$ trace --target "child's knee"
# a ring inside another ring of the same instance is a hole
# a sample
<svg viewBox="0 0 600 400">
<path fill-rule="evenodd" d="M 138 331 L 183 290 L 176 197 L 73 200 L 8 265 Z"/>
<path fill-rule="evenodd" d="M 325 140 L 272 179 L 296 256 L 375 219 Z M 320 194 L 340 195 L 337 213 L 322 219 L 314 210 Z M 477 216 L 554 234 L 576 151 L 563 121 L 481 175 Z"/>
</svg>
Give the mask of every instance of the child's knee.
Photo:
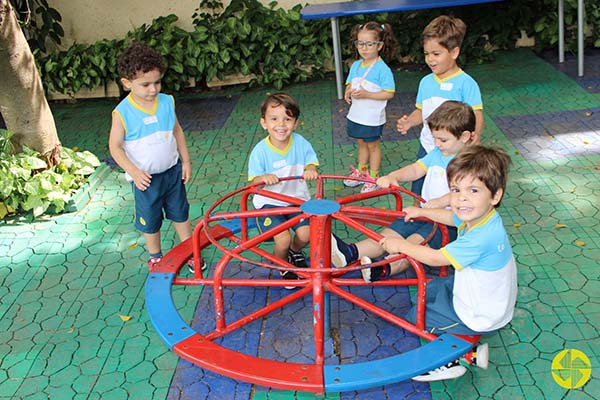
<svg viewBox="0 0 600 400">
<path fill-rule="evenodd" d="M 291 244 L 291 235 L 288 229 L 285 231 L 280 233 L 274 236 L 273 238 L 276 245 L 282 247 L 289 247 Z"/>
</svg>

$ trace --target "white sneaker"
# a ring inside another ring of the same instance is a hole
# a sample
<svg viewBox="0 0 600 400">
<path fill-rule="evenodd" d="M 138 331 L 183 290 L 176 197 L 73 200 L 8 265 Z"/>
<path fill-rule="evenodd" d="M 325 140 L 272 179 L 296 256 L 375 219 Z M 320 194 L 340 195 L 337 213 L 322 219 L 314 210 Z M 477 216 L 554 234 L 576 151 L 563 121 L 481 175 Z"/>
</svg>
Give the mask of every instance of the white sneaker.
<svg viewBox="0 0 600 400">
<path fill-rule="evenodd" d="M 445 365 L 428 372 L 425 374 L 413 377 L 412 379 L 416 381 L 425 382 L 437 381 L 441 380 L 454 379 L 460 377 L 465 374 L 467 369 L 463 366 L 458 363 L 458 360 Z"/>
<path fill-rule="evenodd" d="M 477 346 L 475 352 L 474 357 L 475 365 L 480 368 L 484 369 L 484 370 L 488 368 L 489 360 L 489 347 L 487 343 L 484 343 Z"/>
<path fill-rule="evenodd" d="M 343 184 L 348 187 L 356 187 L 364 184 L 364 182 L 355 180 L 363 177 L 363 173 L 362 175 L 358 170 L 353 168 L 351 172 L 348 177 L 352 179 L 345 179 L 343 180 Z"/>
</svg>

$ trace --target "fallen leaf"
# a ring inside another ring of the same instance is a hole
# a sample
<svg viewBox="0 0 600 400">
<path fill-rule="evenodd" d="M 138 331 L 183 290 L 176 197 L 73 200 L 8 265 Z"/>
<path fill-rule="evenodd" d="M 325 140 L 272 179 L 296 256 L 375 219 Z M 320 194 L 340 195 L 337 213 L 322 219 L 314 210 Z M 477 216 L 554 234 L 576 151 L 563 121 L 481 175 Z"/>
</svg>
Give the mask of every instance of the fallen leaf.
<svg viewBox="0 0 600 400">
<path fill-rule="evenodd" d="M 71 327 L 68 332 L 71 333 L 73 333 L 75 330 L 75 328 L 73 327 Z"/>
<path fill-rule="evenodd" d="M 588 117 L 591 117 L 593 114 L 593 112 L 587 112 L 584 114 Z"/>
<path fill-rule="evenodd" d="M 515 223 L 514 222 L 513 227 L 518 228 L 519 228 L 523 225 L 520 223 Z"/>
<path fill-rule="evenodd" d="M 338 191 L 342 189 L 342 187 L 336 186 L 334 186 L 333 190 L 336 191 Z"/>
<path fill-rule="evenodd" d="M 576 192 L 576 188 L 574 188 L 570 190 L 570 193 L 575 193 Z"/>
<path fill-rule="evenodd" d="M 132 318 L 132 316 L 124 315 L 119 315 L 120 319 L 125 322 L 131 320 Z"/>
<path fill-rule="evenodd" d="M 246 176 L 246 174 L 244 173 L 240 173 L 240 176 Z"/>
<path fill-rule="evenodd" d="M 73 146 L 72 149 L 73 151 L 77 152 L 79 150 L 78 146 Z"/>
<path fill-rule="evenodd" d="M 130 250 L 135 248 L 139 245 L 138 244 L 137 242 L 134 243 L 128 246 L 129 251 Z"/>
<path fill-rule="evenodd" d="M 585 242 L 581 240 L 576 240 L 575 243 L 576 245 L 581 247 L 585 246 Z"/>
<path fill-rule="evenodd" d="M 587 145 L 591 143 L 588 141 L 583 141 L 583 144 Z"/>
<path fill-rule="evenodd" d="M 560 229 L 565 228 L 568 226 L 564 224 L 557 224 L 553 227 L 556 229 Z"/>
</svg>

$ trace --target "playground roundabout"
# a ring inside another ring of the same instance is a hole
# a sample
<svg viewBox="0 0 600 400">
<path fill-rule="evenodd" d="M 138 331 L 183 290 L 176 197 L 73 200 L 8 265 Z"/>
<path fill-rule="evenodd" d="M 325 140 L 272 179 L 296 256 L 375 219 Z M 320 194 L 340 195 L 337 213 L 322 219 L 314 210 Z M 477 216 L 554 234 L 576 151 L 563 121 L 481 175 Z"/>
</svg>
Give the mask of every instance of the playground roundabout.
<svg viewBox="0 0 600 400">
<path fill-rule="evenodd" d="M 420 262 L 407 258 L 414 271 L 415 278 L 394 278 L 367 284 L 363 279 L 354 277 L 352 271 L 377 266 L 377 262 L 367 265 L 351 264 L 347 268 L 337 269 L 331 265 L 331 243 L 332 221 L 377 241 L 382 237 L 371 226 L 387 226 L 396 218 L 402 217 L 402 196 L 416 196 L 402 188 L 394 187 L 329 199 L 325 195 L 326 186 L 346 177 L 321 175 L 316 180 L 314 198 L 306 201 L 264 190 L 264 184 L 253 184 L 236 190 L 224 196 L 212 205 L 195 228 L 192 238 L 173 248 L 149 273 L 146 283 L 146 308 L 156 331 L 165 344 L 180 357 L 203 368 L 234 379 L 274 388 L 320 393 L 360 390 L 406 380 L 452 361 L 467 353 L 478 338 L 456 336 L 448 334 L 437 336 L 424 330 L 426 285 L 429 280 Z M 332 295 L 357 307 L 395 327 L 418 336 L 425 344 L 412 350 L 382 358 L 361 362 L 332 364 L 326 361 L 325 344 L 330 334 L 332 311 L 330 305 Z M 297 363 L 259 357 L 226 347 L 219 343 L 221 339 L 255 321 L 263 319 L 303 298 L 309 298 L 312 305 L 312 335 L 314 354 L 312 363 Z M 181 318 L 171 292 L 178 285 L 203 285 L 203 290 L 212 290 L 214 315 L 204 315 L 213 321 L 211 330 L 199 333 Z M 310 225 L 309 264 L 309 268 L 298 268 L 274 256 L 262 246 L 279 233 L 297 224 L 302 219 L 309 219 Z M 369 286 L 373 289 L 394 286 L 416 287 L 417 321 L 413 324 L 379 304 L 356 295 L 350 288 Z M 247 286 L 258 290 L 294 285 L 279 298 L 240 317 L 228 315 L 223 293 Z M 293 270 L 301 279 L 291 281 L 277 278 L 279 274 L 271 274 L 272 279 L 252 276 L 231 277 L 227 273 L 229 266 L 240 262 L 275 271 Z M 286 222 L 262 233 L 256 229 L 256 217 L 300 213 Z M 250 196 L 257 194 L 286 202 L 287 207 L 256 210 L 248 208 Z M 364 204 L 370 199 L 392 195 L 393 209 L 374 208 Z M 202 254 L 210 254 L 213 264 L 211 277 L 204 277 L 200 267 L 205 261 Z M 195 270 L 192 278 L 178 275 L 189 259 L 194 259 Z M 425 245 L 437 229 L 441 230 L 444 244 L 448 236 L 444 226 L 435 225 Z M 399 253 L 394 259 L 407 257 Z"/>
</svg>

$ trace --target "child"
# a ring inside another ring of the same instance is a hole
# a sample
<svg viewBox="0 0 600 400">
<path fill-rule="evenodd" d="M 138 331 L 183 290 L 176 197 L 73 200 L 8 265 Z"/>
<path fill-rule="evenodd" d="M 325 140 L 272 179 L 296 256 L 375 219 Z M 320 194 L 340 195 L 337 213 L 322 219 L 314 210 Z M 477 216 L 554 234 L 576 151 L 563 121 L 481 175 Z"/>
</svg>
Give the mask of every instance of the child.
<svg viewBox="0 0 600 400">
<path fill-rule="evenodd" d="M 479 335 L 496 331 L 510 322 L 513 316 L 517 292 L 517 270 L 511 247 L 500 216 L 496 211 L 505 192 L 510 158 L 503 150 L 475 145 L 467 148 L 457 155 L 448 165 L 447 174 L 450 190 L 451 210 L 410 207 L 404 209 L 406 222 L 422 216 L 444 224 L 458 227 L 458 238 L 441 249 L 435 249 L 415 244 L 401 238 L 385 237 L 379 243 L 386 251 L 403 253 L 419 261 L 432 266 L 452 265 L 456 270 L 455 274 L 442 278 L 435 278 L 427 285 L 425 322 L 427 330 L 433 332 L 446 332 L 463 335 Z M 421 381 L 431 381 L 462 376 L 467 370 L 456 361 L 413 379 Z M 477 349 L 478 356 L 484 355 L 486 360 L 482 363 L 477 360 L 477 366 L 487 367 L 487 348 L 484 344 Z M 416 308 L 412 307 L 407 316 L 408 321 L 416 322 Z"/>
<path fill-rule="evenodd" d="M 380 57 L 380 52 L 385 56 L 393 56 L 396 49 L 396 42 L 390 25 L 373 22 L 369 22 L 363 25 L 356 25 L 352 31 L 351 39 L 355 49 L 355 56 L 361 56 L 358 60 L 352 64 L 346 83 L 345 100 L 351 106 L 347 116 L 347 132 L 350 137 L 357 139 L 358 145 L 358 169 L 351 172 L 348 178 L 361 178 L 368 174 L 375 179 L 379 176 L 381 158 L 380 139 L 386 119 L 385 108 L 388 100 L 394 98 L 395 86 L 393 75 L 390 69 Z M 376 189 L 376 185 L 369 182 L 365 183 L 352 179 L 345 179 L 343 184 L 350 187 L 362 186 L 361 193 L 371 192 Z"/>
<path fill-rule="evenodd" d="M 160 230 L 164 213 L 166 218 L 171 220 L 181 241 L 188 239 L 192 233 L 189 217 L 189 205 L 186 195 L 185 186 L 192 177 L 190 159 L 184 135 L 175 113 L 174 100 L 172 96 L 160 93 L 162 75 L 165 70 L 165 64 L 160 54 L 144 44 L 135 43 L 125 50 L 118 60 L 118 69 L 124 89 L 132 92 L 113 109 L 109 143 L 110 153 L 118 165 L 124 169 L 127 180 L 132 182 L 135 205 L 135 227 L 144 234 L 149 257 L 148 265 L 152 267 L 162 258 Z"/>
<path fill-rule="evenodd" d="M 297 102 L 290 96 L 284 93 L 276 93 L 267 97 L 261 107 L 261 115 L 260 124 L 269 134 L 255 146 L 250 154 L 248 170 L 248 179 L 254 183 L 260 182 L 265 183 L 267 190 L 306 200 L 311 199 L 306 181 L 315 180 L 318 175 L 317 169 L 318 161 L 316 154 L 310 143 L 294 131 L 297 127 L 300 111 Z M 287 261 L 294 266 L 300 268 L 307 268 L 307 263 L 301 250 L 308 242 L 310 237 L 309 220 L 304 220 L 293 227 L 296 233 L 293 239 L 288 229 L 274 236 L 274 256 Z M 283 223 L 297 215 L 297 213 L 257 218 L 257 225 L 261 231 L 265 231 Z M 288 206 L 288 203 L 270 198 L 265 196 L 255 195 L 252 200 L 256 209 L 280 207 Z M 298 279 L 297 275 L 290 271 L 281 271 L 281 276 L 285 279 Z M 293 180 L 279 181 L 280 177 L 303 176 L 303 180 Z M 285 288 L 292 290 L 293 286 Z"/>
<path fill-rule="evenodd" d="M 414 163 L 399 169 L 377 180 L 377 185 L 385 188 L 403 182 L 413 181 L 425 176 L 422 198 L 427 201 L 422 206 L 428 208 L 443 208 L 449 205 L 448 188 L 445 171 L 448 164 L 470 141 L 475 127 L 475 116 L 473 110 L 465 103 L 454 101 L 447 101 L 438 107 L 426 121 L 433 133 L 436 147 L 428 154 Z M 333 235 L 332 244 L 332 263 L 339 268 L 360 259 L 362 264 L 371 264 L 371 258 L 382 256 L 386 250 L 377 242 L 369 238 L 357 243 L 347 244 Z M 380 232 L 385 237 L 403 237 L 413 243 L 422 243 L 432 230 L 432 223 L 423 221 L 406 222 L 401 217 Z M 368 283 L 382 279 L 405 270 L 411 266 L 406 259 L 402 259 L 397 262 L 376 267 L 362 269 L 363 278 Z M 438 229 L 429 244 L 433 248 L 440 248 L 442 244 L 442 236 Z M 450 240 L 454 239 L 457 231 L 449 228 Z"/>
<path fill-rule="evenodd" d="M 416 108 L 410 115 L 401 117 L 397 122 L 397 130 L 404 135 L 412 127 L 423 123 L 420 138 L 420 145 L 417 157 L 419 159 L 434 149 L 434 140 L 428 125 L 424 123 L 432 112 L 442 103 L 447 100 L 457 100 L 467 103 L 475 110 L 476 124 L 472 141 L 475 144 L 479 143 L 484 122 L 482 100 L 480 91 L 476 82 L 457 65 L 457 60 L 466 31 L 466 26 L 461 19 L 442 15 L 432 20 L 425 28 L 422 34 L 425 61 L 430 68 L 432 73 L 424 77 L 419 84 L 416 102 Z M 423 183 L 423 179 L 413 182 L 411 191 L 416 194 L 421 194 Z"/>
</svg>

